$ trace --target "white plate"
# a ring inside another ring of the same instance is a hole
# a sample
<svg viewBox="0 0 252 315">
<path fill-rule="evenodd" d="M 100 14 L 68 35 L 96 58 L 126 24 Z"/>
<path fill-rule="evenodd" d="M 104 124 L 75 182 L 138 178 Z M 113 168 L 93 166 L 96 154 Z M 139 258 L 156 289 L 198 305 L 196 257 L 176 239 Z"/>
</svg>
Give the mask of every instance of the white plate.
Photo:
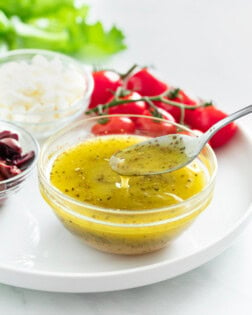
<svg viewBox="0 0 252 315">
<path fill-rule="evenodd" d="M 251 203 L 252 195 L 252 148 L 249 136 L 240 132 L 231 144 L 218 151 L 219 170 L 214 200 L 211 205 L 181 237 L 170 246 L 156 253 L 135 257 L 119 256 L 102 253 L 88 247 L 63 228 L 50 209 L 42 199 L 39 193 L 36 180 L 36 174 L 19 193 L 11 198 L 4 207 L 0 208 L 0 282 L 16 286 L 40 290 L 64 292 L 94 292 L 118 290 L 146 285 L 177 276 L 201 265 L 219 254 L 230 245 L 233 240 L 242 230 L 247 223 L 252 211 Z"/>
</svg>

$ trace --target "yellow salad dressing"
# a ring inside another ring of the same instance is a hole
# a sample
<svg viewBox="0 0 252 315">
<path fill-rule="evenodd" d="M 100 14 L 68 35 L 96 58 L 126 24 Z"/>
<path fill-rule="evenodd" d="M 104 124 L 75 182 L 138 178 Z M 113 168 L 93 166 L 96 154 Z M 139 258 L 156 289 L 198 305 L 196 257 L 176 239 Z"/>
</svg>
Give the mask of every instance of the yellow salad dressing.
<svg viewBox="0 0 252 315">
<path fill-rule="evenodd" d="M 120 135 L 122 136 L 104 136 L 88 140 L 71 148 L 57 156 L 53 163 L 50 174 L 50 178 L 52 185 L 69 197 L 86 205 L 76 203 L 72 205 L 71 199 L 62 205 L 51 200 L 58 198 L 43 195 L 67 228 L 84 239 L 91 245 L 101 250 L 117 253 L 130 254 L 135 254 L 153 251 L 162 247 L 182 231 L 210 202 L 211 196 L 203 201 L 192 200 L 192 211 L 188 215 L 188 207 L 183 206 L 182 202 L 203 190 L 207 183 L 209 178 L 207 169 L 198 158 L 189 165 L 179 170 L 170 173 L 158 175 L 121 177 L 110 168 L 109 161 L 110 157 L 116 152 L 146 139 L 140 136 Z M 69 206 L 78 216 L 63 210 Z M 167 210 L 170 205 L 174 207 Z"/>
</svg>

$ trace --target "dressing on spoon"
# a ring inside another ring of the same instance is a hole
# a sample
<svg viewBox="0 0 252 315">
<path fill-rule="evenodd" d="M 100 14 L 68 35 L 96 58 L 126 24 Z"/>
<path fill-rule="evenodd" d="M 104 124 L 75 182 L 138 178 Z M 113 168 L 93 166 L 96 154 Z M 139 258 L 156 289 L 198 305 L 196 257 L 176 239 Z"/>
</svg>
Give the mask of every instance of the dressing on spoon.
<svg viewBox="0 0 252 315">
<path fill-rule="evenodd" d="M 148 140 L 129 147 L 114 154 L 110 159 L 110 165 L 113 170 L 121 175 L 127 176 L 148 175 L 160 174 L 174 171 L 185 166 L 197 157 L 205 145 L 216 132 L 231 122 L 252 112 L 252 105 L 251 105 L 239 110 L 216 123 L 207 131 L 199 137 L 193 137 L 181 134 L 172 134 L 160 137 L 152 138 Z"/>
</svg>

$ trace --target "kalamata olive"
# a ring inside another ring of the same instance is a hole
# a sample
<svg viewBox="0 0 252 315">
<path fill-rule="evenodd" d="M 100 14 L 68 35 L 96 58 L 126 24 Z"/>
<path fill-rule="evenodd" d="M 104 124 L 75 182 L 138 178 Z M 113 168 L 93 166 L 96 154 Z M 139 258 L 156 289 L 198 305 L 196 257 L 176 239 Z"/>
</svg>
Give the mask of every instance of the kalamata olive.
<svg viewBox="0 0 252 315">
<path fill-rule="evenodd" d="M 8 165 L 4 163 L 6 162 L 0 162 L 0 171 L 1 177 L 5 178 L 3 179 L 7 179 L 9 178 L 17 175 L 21 173 L 21 170 L 14 165 Z"/>
<path fill-rule="evenodd" d="M 22 152 L 21 146 L 20 145 L 17 140 L 16 140 L 12 138 L 5 138 L 0 140 L 0 155 L 3 159 L 3 157 L 11 159 L 13 156 L 20 156 L 20 155 Z"/>
<path fill-rule="evenodd" d="M 12 161 L 14 165 L 15 165 L 20 168 L 25 168 L 31 163 L 35 156 L 35 155 L 34 151 L 31 151 L 27 153 Z"/>
<path fill-rule="evenodd" d="M 3 130 L 5 131 L 1 131 L 0 134 L 0 139 L 9 138 L 16 139 L 14 140 L 19 140 L 19 138 L 18 134 L 12 132 L 7 130 Z"/>
<path fill-rule="evenodd" d="M 18 141 L 19 138 L 17 134 L 7 130 L 5 130 L 0 132 L 0 182 L 4 180 L 17 175 L 27 168 L 30 163 L 34 158 L 35 154 L 34 151 L 31 151 L 22 155 L 22 150 L 21 146 Z M 3 190 L 0 184 L 0 192 Z"/>
</svg>

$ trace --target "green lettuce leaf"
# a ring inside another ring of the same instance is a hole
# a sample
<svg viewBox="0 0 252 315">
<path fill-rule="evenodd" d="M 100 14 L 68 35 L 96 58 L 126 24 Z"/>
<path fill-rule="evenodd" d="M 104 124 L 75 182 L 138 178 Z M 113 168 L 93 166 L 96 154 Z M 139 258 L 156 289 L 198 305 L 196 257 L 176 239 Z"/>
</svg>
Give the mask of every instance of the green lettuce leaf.
<svg viewBox="0 0 252 315">
<path fill-rule="evenodd" d="M 4 11 L 7 16 L 17 15 L 21 18 L 23 19 L 28 18 L 32 16 L 37 16 L 46 14 L 50 12 L 54 12 L 58 10 L 59 8 L 64 7 L 73 7 L 74 5 L 74 0 L 0 0 L 0 10 Z"/>
<path fill-rule="evenodd" d="M 87 23 L 89 8 L 86 4 L 79 7 L 74 6 L 73 1 L 67 0 L 21 0 L 18 6 L 17 0 L 4 1 L 0 0 L 0 30 L 0 42 L 5 44 L 9 49 L 30 48 L 36 48 L 53 50 L 62 52 L 82 59 L 84 58 L 92 62 L 116 53 L 126 48 L 124 41 L 124 36 L 121 30 L 114 26 L 110 30 L 105 30 L 101 22 L 97 22 L 93 24 Z M 23 14 L 17 14 L 14 3 L 20 8 L 20 12 L 27 10 L 34 13 L 27 17 Z"/>
<path fill-rule="evenodd" d="M 113 26 L 110 30 L 106 32 L 100 22 L 98 22 L 92 25 L 84 24 L 80 27 L 83 29 L 79 33 L 84 35 L 79 37 L 79 41 L 76 37 L 76 43 L 79 47 L 76 54 L 77 57 L 82 55 L 87 56 L 93 56 L 97 58 L 101 57 L 105 55 L 111 55 L 126 48 L 126 47 L 123 41 L 124 39 L 124 34 L 117 27 Z"/>
</svg>

